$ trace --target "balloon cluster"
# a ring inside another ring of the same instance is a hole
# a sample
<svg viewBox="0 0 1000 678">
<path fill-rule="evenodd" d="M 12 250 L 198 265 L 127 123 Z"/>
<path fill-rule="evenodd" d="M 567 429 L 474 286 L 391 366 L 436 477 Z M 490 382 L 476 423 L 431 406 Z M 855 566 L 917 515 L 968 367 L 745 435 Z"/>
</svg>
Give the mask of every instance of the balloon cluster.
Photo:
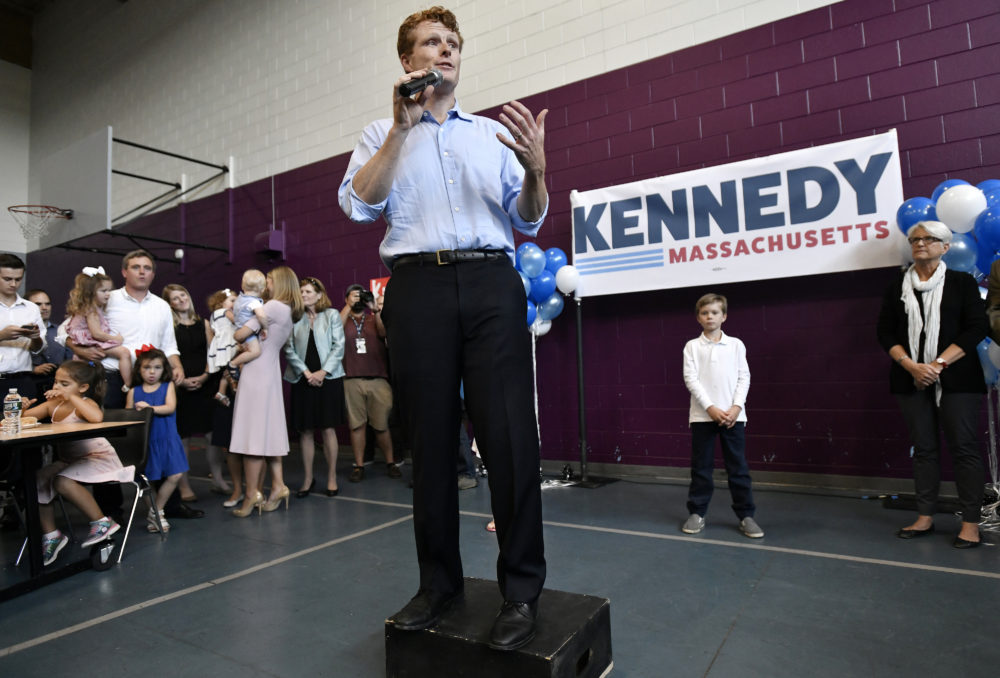
<svg viewBox="0 0 1000 678">
<path fill-rule="evenodd" d="M 949 268 L 970 273 L 979 277 L 988 274 L 993 261 L 1000 257 L 1000 179 L 989 179 L 974 186 L 961 179 L 949 179 L 936 186 L 930 198 L 918 197 L 907 200 L 898 208 L 896 218 L 897 224 L 905 236 L 915 223 L 926 220 L 940 221 L 950 228 L 954 234 L 950 248 L 943 258 Z"/>
<path fill-rule="evenodd" d="M 552 320 L 562 312 L 564 305 L 562 294 L 570 294 L 575 290 L 579 281 L 579 273 L 575 267 L 568 264 L 566 255 L 563 250 L 554 247 L 544 251 L 535 243 L 524 243 L 516 250 L 516 268 L 522 279 L 527 300 L 527 323 L 531 332 L 536 336 L 542 336 L 550 330 Z"/>
</svg>

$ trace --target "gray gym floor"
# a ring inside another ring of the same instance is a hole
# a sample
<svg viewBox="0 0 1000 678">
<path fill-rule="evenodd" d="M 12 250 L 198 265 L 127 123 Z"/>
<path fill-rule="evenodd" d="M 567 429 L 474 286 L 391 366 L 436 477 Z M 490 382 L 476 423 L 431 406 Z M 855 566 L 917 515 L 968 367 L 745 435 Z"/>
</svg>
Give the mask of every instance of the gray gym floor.
<svg viewBox="0 0 1000 678">
<path fill-rule="evenodd" d="M 619 481 L 597 489 L 546 487 L 544 493 L 549 588 L 607 597 L 611 600 L 614 676 L 654 678 L 662 676 L 764 677 L 787 676 L 993 676 L 1000 661 L 995 614 L 1000 596 L 1000 549 L 990 546 L 963 552 L 950 547 L 958 519 L 938 514 L 936 536 L 909 542 L 893 537 L 911 515 L 856 498 L 757 490 L 757 518 L 767 537 L 751 541 L 738 532 L 725 489 L 717 490 L 704 533 L 689 537 L 678 530 L 686 515 L 684 486 Z M 87 571 L 0 605 L 0 675 L 12 678 L 65 675 L 241 678 L 321 675 L 371 678 L 384 675 L 383 620 L 415 594 L 417 583 L 406 465 L 402 481 L 386 478 L 383 464 L 375 463 L 361 484 L 349 484 L 342 465 L 340 497 L 292 498 L 290 509 L 243 519 L 232 518 L 203 478 L 194 480 L 206 518 L 174 521 L 166 542 L 136 523 L 121 565 L 104 572 Z M 478 488 L 460 492 L 465 576 L 495 578 L 496 538 L 483 529 L 489 517 L 489 495 L 484 479 Z M 14 559 L 18 537 L 8 531 L 0 541 L 4 560 Z M 285 464 L 289 484 L 295 489 L 301 477 L 295 454 Z"/>
</svg>

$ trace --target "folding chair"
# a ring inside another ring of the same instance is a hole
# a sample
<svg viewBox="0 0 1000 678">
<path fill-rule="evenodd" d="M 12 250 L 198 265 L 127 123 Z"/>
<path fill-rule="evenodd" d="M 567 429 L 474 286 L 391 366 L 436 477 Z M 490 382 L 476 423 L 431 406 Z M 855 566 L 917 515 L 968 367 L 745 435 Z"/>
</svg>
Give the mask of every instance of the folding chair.
<svg viewBox="0 0 1000 678">
<path fill-rule="evenodd" d="M 142 410 L 126 409 L 109 409 L 104 412 L 104 422 L 141 421 L 143 425 L 126 428 L 124 436 L 111 438 L 110 441 L 115 449 L 123 466 L 134 466 L 135 470 L 133 480 L 129 483 L 135 487 L 135 495 L 116 563 L 120 563 L 122 558 L 140 497 L 145 497 L 148 506 L 155 518 L 156 525 L 162 541 L 166 536 L 158 512 L 154 510 L 153 489 L 144 474 L 149 445 L 149 438 L 153 412 L 150 407 Z"/>
<path fill-rule="evenodd" d="M 149 435 L 153 413 L 151 407 L 141 411 L 124 409 L 109 409 L 104 412 L 104 422 L 133 421 L 143 422 L 142 426 L 132 426 L 125 429 L 123 435 L 108 438 L 125 468 L 134 467 L 133 480 L 121 482 L 135 487 L 135 494 L 116 561 L 111 561 L 112 550 L 103 542 L 95 545 L 92 550 L 92 557 L 94 568 L 100 570 L 106 569 L 116 562 L 120 564 L 133 521 L 136 508 L 141 497 L 145 496 L 150 509 L 154 508 L 152 488 L 144 473 L 148 453 Z M 153 511 L 158 531 L 162 541 L 166 536 L 157 511 Z M 25 539 L 15 565 L 19 565 L 27 543 Z M 57 496 L 68 524 L 69 520 L 61 497 Z"/>
</svg>

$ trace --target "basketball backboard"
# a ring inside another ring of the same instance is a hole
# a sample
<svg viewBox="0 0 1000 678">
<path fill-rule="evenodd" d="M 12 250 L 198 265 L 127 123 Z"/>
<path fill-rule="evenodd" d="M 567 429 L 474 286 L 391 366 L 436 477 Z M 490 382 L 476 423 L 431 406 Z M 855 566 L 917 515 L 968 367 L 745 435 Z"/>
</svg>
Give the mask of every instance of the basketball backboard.
<svg viewBox="0 0 1000 678">
<path fill-rule="evenodd" d="M 71 210 L 74 218 L 50 224 L 48 232 L 40 237 L 37 243 L 28 243 L 30 250 L 47 248 L 102 231 L 110 229 L 112 149 L 112 128 L 108 126 L 64 148 L 41 161 L 38 176 L 38 203 Z"/>
</svg>

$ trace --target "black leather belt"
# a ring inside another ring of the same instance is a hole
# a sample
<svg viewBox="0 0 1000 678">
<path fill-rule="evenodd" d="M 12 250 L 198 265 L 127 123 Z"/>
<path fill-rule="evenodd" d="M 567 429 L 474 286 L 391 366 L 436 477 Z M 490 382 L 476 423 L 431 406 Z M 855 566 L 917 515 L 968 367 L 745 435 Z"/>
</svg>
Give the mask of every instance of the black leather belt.
<svg viewBox="0 0 1000 678">
<path fill-rule="evenodd" d="M 29 371 L 0 373 L 0 379 L 11 379 L 28 377 L 33 375 L 33 372 Z"/>
<path fill-rule="evenodd" d="M 435 252 L 426 252 L 401 255 L 393 260 L 393 267 L 412 265 L 446 265 L 478 261 L 483 261 L 508 258 L 507 253 L 503 250 L 487 250 L 439 250 Z"/>
</svg>

